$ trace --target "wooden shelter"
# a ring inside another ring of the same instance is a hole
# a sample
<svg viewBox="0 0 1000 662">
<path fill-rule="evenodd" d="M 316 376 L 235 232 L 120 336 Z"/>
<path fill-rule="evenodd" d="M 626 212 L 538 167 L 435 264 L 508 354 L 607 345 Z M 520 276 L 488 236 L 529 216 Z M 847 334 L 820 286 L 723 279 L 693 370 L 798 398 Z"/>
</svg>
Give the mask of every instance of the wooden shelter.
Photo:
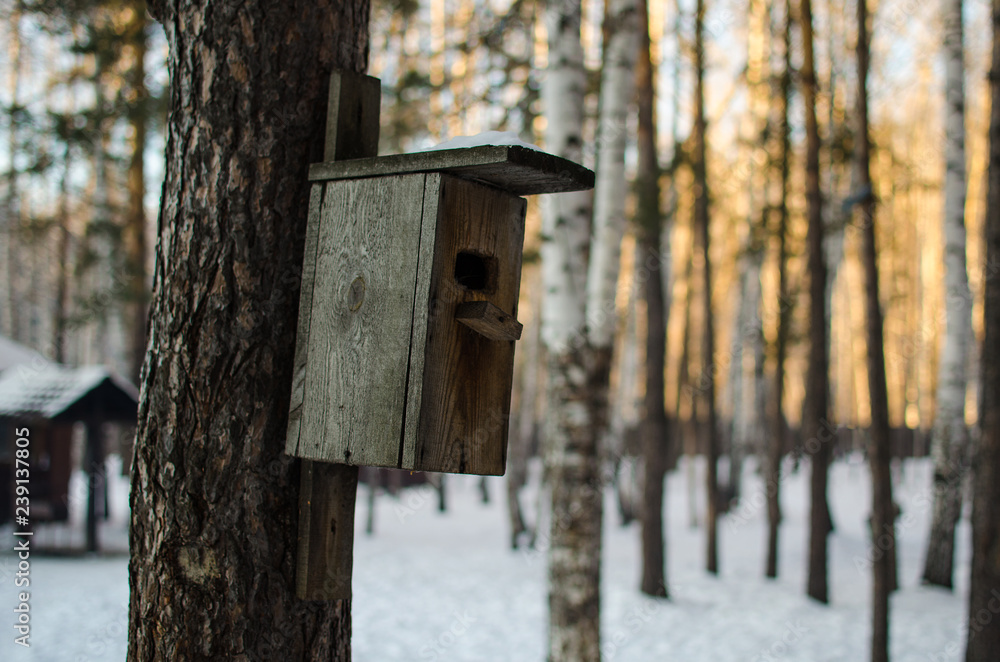
<svg viewBox="0 0 1000 662">
<path fill-rule="evenodd" d="M 13 515 L 14 474 L 16 429 L 27 428 L 29 432 L 30 522 L 64 521 L 68 518 L 69 480 L 73 469 L 72 454 L 72 430 L 77 422 L 86 426 L 86 443 L 82 466 L 87 474 L 86 551 L 98 551 L 96 525 L 98 514 L 99 496 L 105 494 L 103 426 L 108 422 L 135 423 L 137 415 L 138 391 L 133 385 L 101 366 L 71 368 L 43 360 L 11 366 L 0 375 L 0 524 L 6 523 Z M 100 505 L 106 510 L 106 499 L 100 499 Z"/>
</svg>

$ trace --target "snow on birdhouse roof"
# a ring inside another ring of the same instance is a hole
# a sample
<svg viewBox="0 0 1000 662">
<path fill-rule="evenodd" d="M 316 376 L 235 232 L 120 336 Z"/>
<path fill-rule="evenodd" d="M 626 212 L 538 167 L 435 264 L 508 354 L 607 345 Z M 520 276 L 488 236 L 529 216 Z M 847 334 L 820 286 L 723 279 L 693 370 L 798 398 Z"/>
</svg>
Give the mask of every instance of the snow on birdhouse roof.
<svg viewBox="0 0 1000 662">
<path fill-rule="evenodd" d="M 138 392 L 133 385 L 101 366 L 91 366 L 75 368 L 51 364 L 40 367 L 24 365 L 14 367 L 0 376 L 0 417 L 17 418 L 72 418 L 80 420 L 92 414 L 107 420 L 113 419 L 124 420 L 129 419 L 129 410 L 134 415 Z"/>
</svg>

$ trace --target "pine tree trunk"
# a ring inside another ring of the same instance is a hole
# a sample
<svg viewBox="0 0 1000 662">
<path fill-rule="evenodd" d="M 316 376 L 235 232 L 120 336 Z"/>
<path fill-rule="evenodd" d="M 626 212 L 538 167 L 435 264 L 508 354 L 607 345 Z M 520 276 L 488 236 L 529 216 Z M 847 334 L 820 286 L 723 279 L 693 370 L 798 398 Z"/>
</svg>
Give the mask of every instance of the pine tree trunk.
<svg viewBox="0 0 1000 662">
<path fill-rule="evenodd" d="M 146 189 L 144 165 L 146 150 L 149 94 L 145 84 L 145 58 L 148 46 L 148 22 L 145 2 L 137 0 L 127 30 L 132 51 L 133 63 L 128 75 L 133 99 L 129 119 L 132 131 L 127 179 L 128 201 L 125 234 L 129 287 L 128 319 L 126 325 L 128 332 L 128 356 L 131 379 L 138 383 L 146 347 L 146 325 L 148 310 L 148 299 L 146 279 L 147 246 L 146 237 L 146 217 L 144 203 Z"/>
<path fill-rule="evenodd" d="M 603 508 L 596 433 L 591 419 L 588 350 L 585 333 L 585 299 L 592 199 L 587 192 L 550 195 L 543 219 L 542 269 L 545 298 L 542 320 L 543 341 L 548 351 L 548 406 L 545 461 L 551 496 L 551 526 L 549 538 L 549 662 L 588 662 L 600 659 L 600 563 Z M 582 159 L 582 134 L 586 75 L 580 38 L 581 8 L 579 1 L 549 4 L 546 14 L 549 41 L 547 74 L 542 93 L 547 116 L 546 151 L 580 163 Z"/>
<path fill-rule="evenodd" d="M 954 560 L 955 527 L 961 514 L 963 486 L 968 464 L 968 440 L 965 418 L 967 375 L 966 371 L 972 337 L 971 319 L 972 303 L 966 268 L 966 232 L 964 214 L 966 195 L 965 155 L 963 33 L 962 18 L 963 0 L 945 0 L 946 101 L 946 154 L 944 227 L 946 282 L 946 331 L 939 369 L 936 416 L 932 433 L 932 454 L 934 458 L 934 508 L 923 575 L 925 583 L 951 588 Z"/>
<path fill-rule="evenodd" d="M 329 75 L 333 68 L 361 72 L 367 67 L 368 2 L 329 4 L 293 1 L 280 7 L 228 0 L 207 7 L 187 2 L 151 5 L 151 12 L 163 22 L 169 47 L 171 113 L 168 119 L 167 168 L 160 213 L 149 354 L 145 363 L 131 499 L 129 660 L 247 659 L 252 660 L 349 660 L 350 619 L 348 602 L 302 602 L 294 596 L 300 462 L 283 454 L 295 343 L 299 281 L 308 204 L 307 165 L 322 158 Z"/>
<path fill-rule="evenodd" d="M 640 432 L 644 467 L 642 519 L 642 572 L 640 590 L 645 594 L 658 597 L 668 597 L 666 578 L 663 521 L 664 481 L 668 439 L 667 423 L 664 403 L 667 319 L 665 308 L 661 250 L 663 229 L 660 208 L 659 166 L 656 153 L 656 133 L 654 117 L 655 92 L 650 47 L 647 0 L 638 2 L 638 65 L 635 72 L 638 86 L 638 153 L 637 194 L 638 255 L 645 274 L 641 287 L 646 306 L 646 332 L 644 412 Z"/>
<path fill-rule="evenodd" d="M 778 115 L 776 126 L 780 142 L 778 159 L 779 179 L 778 201 L 776 206 L 778 247 L 778 315 L 775 345 L 775 363 L 774 384 L 769 421 L 773 427 L 767 445 L 767 461 L 765 466 L 768 524 L 768 538 L 765 575 L 770 578 L 778 577 L 779 541 L 779 528 L 782 517 L 780 505 L 781 465 L 783 456 L 786 424 L 783 409 L 784 385 L 784 368 L 791 315 L 788 279 L 788 208 L 787 201 L 790 166 L 789 96 L 791 89 L 791 0 L 784 2 L 784 13 L 782 34 L 783 64 L 777 97 Z"/>
<path fill-rule="evenodd" d="M 865 274 L 869 393 L 871 402 L 871 423 L 869 441 L 869 461 L 871 466 L 873 503 L 872 518 L 873 571 L 872 592 L 872 662 L 889 662 L 889 595 L 893 588 L 893 569 L 895 553 L 894 510 L 890 469 L 890 448 L 887 392 L 883 337 L 883 319 L 880 304 L 875 230 L 876 210 L 870 173 L 870 155 L 867 82 L 869 67 L 869 46 L 867 1 L 859 0 L 857 8 L 858 39 L 857 44 L 857 65 L 858 77 L 856 147 L 858 182 L 861 191 L 866 193 L 861 203 L 862 261 Z"/>
<path fill-rule="evenodd" d="M 706 453 L 706 530 L 707 534 L 706 557 L 706 570 L 713 574 L 718 574 L 718 519 L 719 503 L 717 470 L 719 450 L 715 398 L 714 331 L 712 307 L 712 286 L 710 252 L 709 209 L 709 193 L 707 175 L 705 97 L 704 93 L 705 61 L 704 34 L 705 0 L 698 0 L 696 7 L 695 26 L 695 84 L 694 169 L 695 191 L 694 214 L 703 256 L 703 272 L 702 277 L 703 293 L 703 337 L 702 370 L 698 386 L 704 398 L 707 418 Z"/>
<path fill-rule="evenodd" d="M 56 230 L 57 236 L 57 250 L 55 294 L 53 302 L 53 327 L 52 345 L 53 359 L 58 363 L 65 363 L 69 360 L 67 350 L 67 336 L 69 323 L 70 289 L 70 243 L 71 236 L 69 198 L 69 180 L 71 168 L 71 149 L 67 141 L 64 148 L 60 188 Z M 63 140 L 69 141 L 69 137 L 64 135 Z"/>
<path fill-rule="evenodd" d="M 806 120 L 807 145 L 806 152 L 806 192 L 808 207 L 808 267 L 810 287 L 809 333 L 810 341 L 809 364 L 806 381 L 806 398 L 802 424 L 802 434 L 806 451 L 811 459 L 809 556 L 807 594 L 821 603 L 828 603 L 827 554 L 827 540 L 829 529 L 827 494 L 828 472 L 831 454 L 831 445 L 822 441 L 828 432 L 822 426 L 827 425 L 829 390 L 827 345 L 827 316 L 825 308 L 825 292 L 827 277 L 823 238 L 824 233 L 819 163 L 820 138 L 816 114 L 817 83 L 814 62 L 811 0 L 801 0 L 799 18 L 802 32 L 803 60 L 801 74 Z"/>
<path fill-rule="evenodd" d="M 769 420 L 773 428 L 768 440 L 764 479 L 767 491 L 767 559 L 764 575 L 775 579 L 778 575 L 778 529 L 781 525 L 781 460 L 785 452 L 785 416 L 782 404 L 785 396 L 785 356 L 788 346 L 788 333 L 792 309 L 788 292 L 788 178 L 790 169 L 791 151 L 788 118 L 788 100 L 792 84 L 791 41 L 792 7 L 791 0 L 786 0 L 781 39 L 784 59 L 777 97 L 778 117 L 775 125 L 779 138 L 778 163 L 778 198 L 776 209 L 778 216 L 778 327 L 774 345 L 774 383 Z"/>
<path fill-rule="evenodd" d="M 1000 597 L 1000 406 L 1000 354 L 995 349 L 1000 346 L 1000 0 L 992 0 L 993 47 L 990 80 L 991 113 L 989 128 L 989 156 L 987 206 L 985 216 L 985 239 L 986 257 L 984 309 L 984 337 L 981 361 L 980 422 L 980 436 L 975 468 L 972 525 L 972 557 L 969 602 L 969 623 L 966 662 L 995 662 L 1000 646 L 1000 619 L 997 608 Z"/>
</svg>

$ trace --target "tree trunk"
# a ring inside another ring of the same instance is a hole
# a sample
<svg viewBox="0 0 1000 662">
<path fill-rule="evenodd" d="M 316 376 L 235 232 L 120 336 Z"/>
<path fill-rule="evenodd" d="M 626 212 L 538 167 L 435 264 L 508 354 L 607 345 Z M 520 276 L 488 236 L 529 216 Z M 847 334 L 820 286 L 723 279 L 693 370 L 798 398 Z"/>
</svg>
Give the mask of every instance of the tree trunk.
<svg viewBox="0 0 1000 662">
<path fill-rule="evenodd" d="M 606 4 L 604 23 L 605 46 L 601 77 L 597 162 L 594 195 L 593 233 L 591 237 L 587 278 L 586 323 L 590 397 L 591 423 L 600 443 L 607 439 L 610 428 L 609 411 L 610 377 L 617 320 L 616 295 L 620 269 L 620 249 L 625 227 L 625 207 L 627 187 L 625 168 L 626 131 L 628 111 L 635 90 L 636 46 L 638 23 L 636 0 L 612 0 Z"/>
<path fill-rule="evenodd" d="M 1000 347 L 1000 0 L 992 0 L 993 47 L 990 86 L 991 109 L 989 129 L 989 151 L 988 186 L 985 231 L 986 260 L 984 310 L 984 337 L 981 361 L 980 422 L 980 439 L 975 465 L 973 508 L 972 558 L 969 603 L 969 624 L 966 662 L 994 662 L 1000 647 L 1000 621 L 996 606 L 1000 598 L 1000 406 L 1000 355 L 995 348 Z"/>
<path fill-rule="evenodd" d="M 808 207 L 808 268 L 810 284 L 809 334 L 810 340 L 809 364 L 806 382 L 806 397 L 802 425 L 802 434 L 806 450 L 811 456 L 809 560 L 808 568 L 807 595 L 822 603 L 828 603 L 827 554 L 827 540 L 829 529 L 827 494 L 828 472 L 831 454 L 831 445 L 820 440 L 828 433 L 822 428 L 827 425 L 829 390 L 827 345 L 827 316 L 825 308 L 825 291 L 827 276 L 823 239 L 824 234 L 819 164 L 820 139 L 816 114 L 817 83 L 814 62 L 811 0 L 801 0 L 799 18 L 802 32 L 803 62 L 801 73 L 807 133 L 806 174 L 806 191 Z"/>
<path fill-rule="evenodd" d="M 640 0 L 638 8 L 638 65 L 635 72 L 638 85 L 638 157 L 637 190 L 638 260 L 642 265 L 642 291 L 646 304 L 646 332 L 644 413 L 640 431 L 644 466 L 642 520 L 642 572 L 640 589 L 645 594 L 658 597 L 668 597 L 665 568 L 663 513 L 665 462 L 667 455 L 667 424 L 664 403 L 667 319 L 665 309 L 661 250 L 663 229 L 660 207 L 659 165 L 657 161 L 654 110 L 655 91 L 651 58 L 647 0 Z"/>
<path fill-rule="evenodd" d="M 709 211 L 709 192 L 707 178 L 706 136 L 707 124 L 704 105 L 705 52 L 704 39 L 705 0 L 698 0 L 696 7 L 695 26 L 695 79 L 694 172 L 695 192 L 694 211 L 703 257 L 703 337 L 702 370 L 698 386 L 704 398 L 707 418 L 706 455 L 706 528 L 707 534 L 706 557 L 706 570 L 713 574 L 718 574 L 718 552 L 717 548 L 719 503 L 717 469 L 719 450 L 716 415 L 715 391 L 714 330 L 712 308 L 712 288 L 710 250 Z"/>
<path fill-rule="evenodd" d="M 313 2 L 287 2 L 276 12 L 258 2 L 152 5 L 150 10 L 163 22 L 170 50 L 171 112 L 168 122 L 167 167 L 160 213 L 149 354 L 144 367 L 131 505 L 129 660 L 244 659 L 347 660 L 350 656 L 349 602 L 302 602 L 294 596 L 300 462 L 283 454 L 296 333 L 299 282 L 309 195 L 307 165 L 322 158 L 325 112 L 332 69 L 360 72 L 366 68 L 369 4 L 363 0 L 334 6 Z"/>
<path fill-rule="evenodd" d="M 773 428 L 768 442 L 765 474 L 768 520 L 768 542 L 765 575 L 770 578 L 778 577 L 778 562 L 779 528 L 782 517 L 780 503 L 781 465 L 783 455 L 786 423 L 783 411 L 784 383 L 784 368 L 792 309 L 790 304 L 788 278 L 788 209 L 787 200 L 790 165 L 789 97 L 791 89 L 791 0 L 785 0 L 782 35 L 783 65 L 777 97 L 778 115 L 776 126 L 780 142 L 777 166 L 779 170 L 779 197 L 776 207 L 778 219 L 778 315 L 775 345 L 775 366 L 773 396 L 771 400 L 772 413 L 769 419 Z"/>
<path fill-rule="evenodd" d="M 889 595 L 893 588 L 892 567 L 895 554 L 894 513 L 891 484 L 888 406 L 883 338 L 883 319 L 879 299 L 877 252 L 875 237 L 875 201 L 870 173 L 870 158 L 867 80 L 869 69 L 869 46 L 867 1 L 858 0 L 857 23 L 858 27 L 857 56 L 858 78 L 856 148 L 858 183 L 865 195 L 861 203 L 862 261 L 865 274 L 869 393 L 871 402 L 871 422 L 869 442 L 869 461 L 871 465 L 873 502 L 872 519 L 873 549 L 872 662 L 889 662 Z"/>
<path fill-rule="evenodd" d="M 549 196 L 543 219 L 542 265 L 545 300 L 542 319 L 542 337 L 548 352 L 548 406 L 545 461 L 551 496 L 551 526 L 549 540 L 549 662 L 588 662 L 600 659 L 600 567 L 603 506 L 597 446 L 598 439 L 591 417 L 589 378 L 593 368 L 585 363 L 589 353 L 585 333 L 585 299 L 592 198 L 587 191 Z M 547 116 L 546 149 L 551 153 L 578 162 L 582 162 L 584 100 L 586 79 L 580 35 L 581 2 L 549 3 L 546 13 L 549 43 L 548 69 L 542 95 Z"/>
<path fill-rule="evenodd" d="M 519 388 L 517 408 L 513 413 L 509 436 L 506 485 L 506 492 L 511 534 L 511 549 L 517 549 L 524 534 L 528 533 L 520 500 L 520 490 L 527 484 L 527 465 L 536 425 L 536 404 L 538 391 L 540 330 L 541 297 L 536 297 L 532 318 L 534 322 L 529 333 L 518 346 L 518 351 L 524 353 L 520 356 L 519 375 Z M 537 292 L 537 270 L 532 270 L 530 277 Z M 528 538 L 534 538 L 533 532 Z"/>
<path fill-rule="evenodd" d="M 67 346 L 67 334 L 69 325 L 70 287 L 70 241 L 71 237 L 69 199 L 69 181 L 71 166 L 70 136 L 62 137 L 66 140 L 63 157 L 63 171 L 61 176 L 57 222 L 56 228 L 57 238 L 56 289 L 53 304 L 53 331 L 52 342 L 53 360 L 59 363 L 68 363 Z"/>
<path fill-rule="evenodd" d="M 946 333 L 940 361 L 937 395 L 937 408 L 932 435 L 932 454 L 934 458 L 934 508 L 923 575 L 925 583 L 951 588 L 954 560 L 955 528 L 961 514 L 963 485 L 968 465 L 968 437 L 965 422 L 965 408 L 967 381 L 967 365 L 972 337 L 972 301 L 966 269 L 966 232 L 964 215 L 966 196 L 965 160 L 963 30 L 962 20 L 963 0 L 946 0 L 945 7 L 946 98 L 946 154 L 944 227 L 946 282 Z"/>
<path fill-rule="evenodd" d="M 694 281 L 693 260 L 695 247 L 692 233 L 692 242 L 686 263 L 684 280 L 686 289 L 684 307 L 683 329 L 681 344 L 681 354 L 678 367 L 677 396 L 675 409 L 678 426 L 684 440 L 684 452 L 687 457 L 685 472 L 688 512 L 688 525 L 692 530 L 698 526 L 698 513 L 695 462 L 699 453 L 697 436 L 695 432 L 698 419 L 696 392 L 690 384 L 691 315 L 693 304 Z M 690 397 L 690 408 L 686 424 L 682 425 L 681 410 L 682 396 L 686 392 Z"/>
<path fill-rule="evenodd" d="M 145 2 L 140 0 L 135 3 L 132 19 L 126 28 L 132 50 L 133 63 L 128 75 L 132 94 L 131 108 L 128 117 L 132 132 L 127 178 L 128 197 L 125 236 L 125 248 L 127 256 L 128 308 L 126 327 L 129 336 L 128 345 L 129 370 L 131 379 L 138 383 L 146 346 L 146 323 L 148 311 L 148 299 L 146 279 L 146 266 L 147 258 L 144 163 L 146 150 L 149 94 L 145 84 L 145 60 L 148 44 L 148 22 Z"/>
<path fill-rule="evenodd" d="M 23 304 L 19 296 L 19 234 L 21 227 L 21 220 L 19 190 L 19 174 L 14 164 L 14 156 L 19 150 L 18 122 L 14 120 L 20 100 L 19 92 L 22 57 L 21 19 L 23 12 L 23 0 L 15 0 L 9 18 L 9 28 L 11 36 L 8 46 L 8 81 L 10 104 L 8 115 L 8 151 L 11 161 L 11 167 L 7 174 L 7 188 L 4 200 L 4 225 L 1 230 L 5 241 L 5 264 L 7 287 L 7 298 L 5 305 L 7 315 L 6 330 L 10 338 L 16 341 L 22 341 L 21 326 L 21 308 Z"/>
</svg>

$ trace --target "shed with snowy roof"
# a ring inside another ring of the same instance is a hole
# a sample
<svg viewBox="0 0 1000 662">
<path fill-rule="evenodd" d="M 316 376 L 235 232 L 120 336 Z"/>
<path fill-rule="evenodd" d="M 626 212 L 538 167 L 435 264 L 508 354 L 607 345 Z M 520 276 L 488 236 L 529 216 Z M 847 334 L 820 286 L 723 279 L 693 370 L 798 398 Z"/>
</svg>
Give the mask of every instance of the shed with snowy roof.
<svg viewBox="0 0 1000 662">
<path fill-rule="evenodd" d="M 0 525 L 13 516 L 26 516 L 4 501 L 13 499 L 18 469 L 26 470 L 19 475 L 29 477 L 27 484 L 31 507 L 26 519 L 30 522 L 66 520 L 68 510 L 69 477 L 72 471 L 72 430 L 75 423 L 84 423 L 87 432 L 83 466 L 88 475 L 87 520 L 87 549 L 97 551 L 96 520 L 99 504 L 98 493 L 103 483 L 103 427 L 107 422 L 136 423 L 138 392 L 132 384 L 101 366 L 73 368 L 30 357 L 28 362 L 15 364 L 0 375 L 0 507 Z M 27 466 L 20 464 L 17 449 L 27 449 Z"/>
</svg>

